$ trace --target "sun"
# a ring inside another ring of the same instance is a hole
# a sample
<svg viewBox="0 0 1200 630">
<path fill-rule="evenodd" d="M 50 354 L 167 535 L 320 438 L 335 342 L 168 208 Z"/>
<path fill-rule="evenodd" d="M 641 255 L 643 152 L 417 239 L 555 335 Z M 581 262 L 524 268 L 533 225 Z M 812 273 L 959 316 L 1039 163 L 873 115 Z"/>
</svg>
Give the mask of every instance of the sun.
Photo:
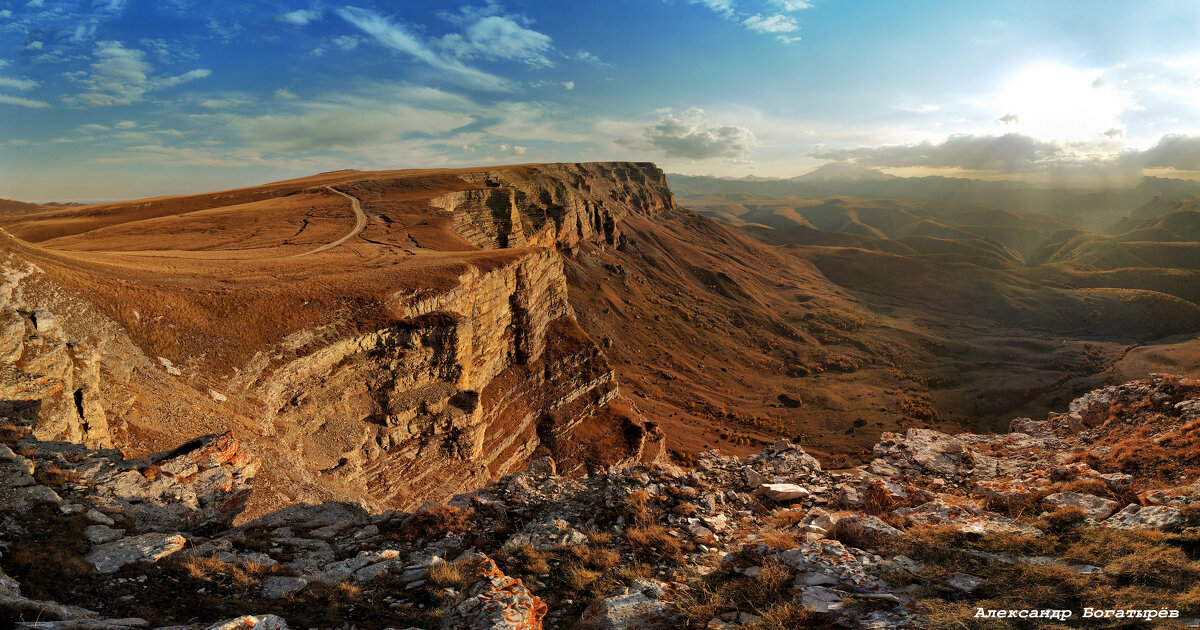
<svg viewBox="0 0 1200 630">
<path fill-rule="evenodd" d="M 1025 68 L 1014 75 L 1000 94 L 997 104 L 1002 111 L 998 119 L 1013 131 L 1045 140 L 1068 141 L 1094 141 L 1103 139 L 1105 132 L 1123 127 L 1120 117 L 1131 105 L 1131 95 L 1105 79 L 1103 70 L 1076 69 L 1060 65 L 1040 64 Z"/>
</svg>

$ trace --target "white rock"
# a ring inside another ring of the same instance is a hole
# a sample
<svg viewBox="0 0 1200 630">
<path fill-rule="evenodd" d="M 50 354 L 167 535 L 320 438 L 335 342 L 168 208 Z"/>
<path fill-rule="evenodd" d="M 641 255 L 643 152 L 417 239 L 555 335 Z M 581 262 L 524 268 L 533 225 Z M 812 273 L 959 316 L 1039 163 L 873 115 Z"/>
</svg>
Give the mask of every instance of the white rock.
<svg viewBox="0 0 1200 630">
<path fill-rule="evenodd" d="M 769 483 L 759 486 L 759 491 L 765 496 L 776 501 L 792 501 L 806 498 L 810 496 L 810 492 L 806 489 L 796 484 L 778 483 Z"/>
<path fill-rule="evenodd" d="M 822 586 L 808 586 L 801 590 L 799 596 L 800 604 L 807 609 L 819 613 L 827 613 L 842 608 L 846 593 Z"/>
<path fill-rule="evenodd" d="M 103 544 L 120 538 L 124 533 L 125 529 L 116 529 L 103 525 L 92 525 L 84 528 L 83 535 L 85 539 L 94 544 Z"/>
<path fill-rule="evenodd" d="M 1172 530 L 1181 526 L 1185 520 L 1180 509 L 1172 506 L 1142 506 L 1131 504 L 1101 523 L 1101 526 L 1120 529 L 1149 529 Z"/>
<path fill-rule="evenodd" d="M 309 582 L 307 578 L 301 577 L 273 576 L 268 576 L 261 582 L 265 597 L 272 599 L 280 599 L 297 592 L 303 589 Z"/>
<path fill-rule="evenodd" d="M 250 615 L 220 622 L 207 627 L 206 630 L 290 630 L 286 622 L 280 617 L 273 615 L 267 615 L 259 616 Z"/>
<path fill-rule="evenodd" d="M 141 562 L 153 562 L 179 551 L 184 547 L 186 540 L 181 534 L 148 533 L 137 536 L 129 537 L 95 547 L 86 557 L 97 573 L 112 573 L 129 564 Z"/>
<path fill-rule="evenodd" d="M 98 524 L 110 526 L 115 524 L 115 520 L 93 508 L 88 510 L 85 515 L 88 520 Z"/>
</svg>

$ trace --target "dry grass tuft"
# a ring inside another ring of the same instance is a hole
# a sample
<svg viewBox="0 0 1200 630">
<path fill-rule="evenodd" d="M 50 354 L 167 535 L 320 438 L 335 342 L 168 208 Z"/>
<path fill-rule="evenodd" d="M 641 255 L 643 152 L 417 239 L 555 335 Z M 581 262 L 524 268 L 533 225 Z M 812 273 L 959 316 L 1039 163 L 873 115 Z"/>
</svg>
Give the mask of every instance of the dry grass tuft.
<svg viewBox="0 0 1200 630">
<path fill-rule="evenodd" d="M 682 561 L 683 542 L 670 534 L 670 530 L 661 524 L 649 524 L 629 526 L 624 532 L 625 539 L 632 546 L 635 553 L 642 557 L 663 560 L 671 559 Z"/>
<path fill-rule="evenodd" d="M 450 534 L 459 534 L 466 533 L 472 530 L 475 519 L 474 510 L 466 510 L 446 505 L 440 505 L 419 511 L 406 521 L 395 531 L 385 532 L 386 537 L 404 542 L 411 542 L 422 539 L 437 538 Z"/>
</svg>

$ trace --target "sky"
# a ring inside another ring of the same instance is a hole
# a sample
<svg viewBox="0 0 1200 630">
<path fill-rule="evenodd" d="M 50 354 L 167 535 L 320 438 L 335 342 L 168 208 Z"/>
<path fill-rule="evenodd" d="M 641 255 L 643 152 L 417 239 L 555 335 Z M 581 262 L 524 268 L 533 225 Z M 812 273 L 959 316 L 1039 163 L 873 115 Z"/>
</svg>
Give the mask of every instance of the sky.
<svg viewBox="0 0 1200 630">
<path fill-rule="evenodd" d="M 33 201 L 99 201 L 232 188 L 337 169 L 433 168 L 528 162 L 619 160 L 654 161 L 670 173 L 791 178 L 828 162 L 878 168 L 897 174 L 943 174 L 961 177 L 1125 181 L 1143 174 L 1196 177 L 1200 165 L 1200 9 L 1193 0 L 1124 1 L 740 0 L 612 0 L 398 1 L 0 0 L 0 197 Z"/>
</svg>

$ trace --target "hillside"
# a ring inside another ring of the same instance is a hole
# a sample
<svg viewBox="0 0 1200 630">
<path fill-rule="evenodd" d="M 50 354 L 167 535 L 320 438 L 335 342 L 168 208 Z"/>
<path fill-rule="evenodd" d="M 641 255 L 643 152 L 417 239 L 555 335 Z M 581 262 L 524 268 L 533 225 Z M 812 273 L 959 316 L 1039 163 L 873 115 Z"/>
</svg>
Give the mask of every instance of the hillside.
<svg viewBox="0 0 1200 630">
<path fill-rule="evenodd" d="M 1200 612 L 1200 563 L 1192 557 L 1200 524 L 1200 442 L 1200 382 L 1162 375 L 1091 392 L 1043 419 L 1015 418 L 1006 434 L 949 434 L 919 429 L 881 435 L 868 464 L 851 470 L 830 470 L 800 446 L 783 440 L 745 458 L 702 452 L 691 471 L 663 464 L 614 467 L 580 479 L 562 475 L 548 456 L 483 487 L 410 512 L 373 513 L 343 502 L 297 505 L 230 527 L 256 488 L 261 463 L 231 434 L 202 436 L 175 449 L 135 460 L 78 445 L 39 441 L 18 424 L 0 424 L 0 524 L 0 615 L 20 628 L 67 627 L 118 629 L 156 627 L 219 630 L 325 627 L 510 630 L 644 630 L 840 628 L 955 628 L 988 616 L 979 627 L 1045 627 L 1050 617 L 1075 627 L 1148 627 L 1193 627 Z"/>
<path fill-rule="evenodd" d="M 0 219 L 13 258 L 11 317 L 37 329 L 33 312 L 51 313 L 78 368 L 54 368 L 66 387 L 37 414 L 55 417 L 40 434 L 145 454 L 213 429 L 245 431 L 270 462 L 250 514 L 298 501 L 350 497 L 374 506 L 413 506 L 488 480 L 547 452 L 569 470 L 668 455 L 680 463 L 711 447 L 746 455 L 781 437 L 803 439 L 816 454 L 856 462 L 882 432 L 913 427 L 998 427 L 1014 414 L 1040 414 L 1117 375 L 1136 379 L 1158 369 L 1194 373 L 1193 350 L 1170 336 L 1194 334 L 1200 318 L 1188 277 L 1162 276 L 1159 292 L 1126 290 L 1065 268 L 1025 269 L 1021 252 L 979 235 L 981 228 L 1061 233 L 1062 222 L 1008 211 L 923 203 L 838 198 L 789 207 L 797 227 L 736 229 L 678 206 L 653 165 L 585 164 L 423 171 L 335 172 L 238 190 L 50 210 Z M 783 218 L 780 200 L 744 208 Z M 468 462 L 472 472 L 448 484 L 438 471 L 460 470 Z M 381 486 L 381 480 L 401 473 L 413 479 L 404 487 Z M 1181 343 L 1168 360 L 1154 351 Z M 73 413 L 76 390 L 88 414 Z"/>
</svg>

